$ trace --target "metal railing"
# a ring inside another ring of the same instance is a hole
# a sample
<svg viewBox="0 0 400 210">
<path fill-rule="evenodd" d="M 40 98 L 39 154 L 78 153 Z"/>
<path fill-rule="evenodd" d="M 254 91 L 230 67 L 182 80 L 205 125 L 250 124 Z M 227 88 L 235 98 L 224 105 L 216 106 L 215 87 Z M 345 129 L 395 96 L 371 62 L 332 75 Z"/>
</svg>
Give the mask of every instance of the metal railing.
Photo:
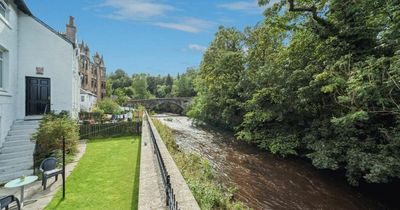
<svg viewBox="0 0 400 210">
<path fill-rule="evenodd" d="M 150 131 L 151 137 L 154 147 L 154 152 L 157 158 L 157 161 L 159 166 L 162 179 L 163 182 L 166 195 L 166 204 L 170 210 L 179 210 L 178 203 L 178 202 L 175 197 L 174 191 L 171 185 L 170 178 L 163 159 L 160 152 L 153 130 L 150 123 L 150 119 L 147 113 L 146 112 L 146 116 L 148 125 Z"/>
</svg>

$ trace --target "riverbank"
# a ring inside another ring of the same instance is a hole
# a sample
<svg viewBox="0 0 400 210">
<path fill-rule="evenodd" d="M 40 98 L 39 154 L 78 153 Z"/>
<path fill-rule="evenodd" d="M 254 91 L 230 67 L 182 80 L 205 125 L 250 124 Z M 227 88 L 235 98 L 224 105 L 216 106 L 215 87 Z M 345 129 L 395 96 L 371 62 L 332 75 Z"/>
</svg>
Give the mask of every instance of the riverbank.
<svg viewBox="0 0 400 210">
<path fill-rule="evenodd" d="M 177 144 L 181 150 L 196 153 L 207 159 L 216 172 L 221 182 L 229 186 L 238 186 L 238 191 L 234 193 L 234 197 L 255 209 L 396 209 L 396 205 L 376 201 L 373 196 L 368 196 L 360 189 L 349 186 L 344 178 L 326 170 L 318 170 L 307 161 L 301 159 L 281 158 L 260 150 L 243 142 L 237 141 L 231 136 L 224 132 L 218 132 L 217 130 L 194 126 L 191 119 L 181 116 L 175 116 L 155 115 L 162 123 L 173 129 Z M 394 192 L 384 193 L 389 196 Z"/>
<path fill-rule="evenodd" d="M 204 158 L 197 154 L 185 152 L 179 149 L 179 148 L 175 141 L 175 137 L 173 134 L 171 129 L 163 124 L 158 120 L 153 120 L 154 124 L 178 167 L 186 181 L 189 187 L 201 208 L 202 209 L 249 209 L 243 203 L 233 200 L 233 189 L 229 189 L 219 183 L 212 168 L 207 159 Z"/>
</svg>

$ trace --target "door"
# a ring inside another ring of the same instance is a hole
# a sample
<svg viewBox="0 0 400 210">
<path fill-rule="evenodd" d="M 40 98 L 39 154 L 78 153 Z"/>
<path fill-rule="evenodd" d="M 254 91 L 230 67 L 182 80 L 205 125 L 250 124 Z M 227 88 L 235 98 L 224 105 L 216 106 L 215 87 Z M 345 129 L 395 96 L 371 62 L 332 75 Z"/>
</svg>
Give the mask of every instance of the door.
<svg viewBox="0 0 400 210">
<path fill-rule="evenodd" d="M 42 115 L 49 112 L 50 110 L 50 80 L 49 78 L 45 78 L 27 77 L 26 80 L 26 114 L 27 116 L 32 115 Z"/>
</svg>

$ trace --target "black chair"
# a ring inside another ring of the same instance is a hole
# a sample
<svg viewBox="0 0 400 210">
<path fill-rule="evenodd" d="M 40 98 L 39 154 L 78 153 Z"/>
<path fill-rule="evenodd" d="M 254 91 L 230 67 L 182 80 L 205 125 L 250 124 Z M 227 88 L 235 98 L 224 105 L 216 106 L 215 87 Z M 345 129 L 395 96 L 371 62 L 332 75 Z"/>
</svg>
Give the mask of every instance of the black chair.
<svg viewBox="0 0 400 210">
<path fill-rule="evenodd" d="M 59 180 L 58 179 L 58 175 L 60 174 L 63 175 L 62 170 L 63 169 L 56 168 L 57 166 L 57 159 L 53 157 L 49 157 L 51 158 L 45 158 L 47 159 L 43 160 L 40 166 L 40 170 L 42 173 L 42 182 L 43 190 L 46 190 L 47 183 L 47 179 L 55 176 L 55 181 Z"/>
<path fill-rule="evenodd" d="M 16 202 L 16 206 L 17 210 L 20 210 L 21 209 L 20 202 L 15 196 L 11 195 L 8 196 L 0 197 L 0 209 L 2 209 L 9 210 L 9 206 L 11 203 Z"/>
</svg>

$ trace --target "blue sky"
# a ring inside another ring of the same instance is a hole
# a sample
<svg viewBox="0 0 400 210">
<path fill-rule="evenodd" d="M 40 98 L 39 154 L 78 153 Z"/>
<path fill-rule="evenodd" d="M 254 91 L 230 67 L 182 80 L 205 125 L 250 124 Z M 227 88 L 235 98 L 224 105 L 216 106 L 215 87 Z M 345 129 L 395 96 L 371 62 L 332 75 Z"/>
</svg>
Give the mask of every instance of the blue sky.
<svg viewBox="0 0 400 210">
<path fill-rule="evenodd" d="M 70 15 L 75 17 L 76 24 L 78 28 L 78 41 L 84 40 L 90 46 L 92 55 L 96 50 L 104 55 L 108 73 L 120 67 L 130 74 L 135 73 L 145 73 L 165 75 L 169 73 L 175 75 L 185 71 L 187 67 L 197 67 L 201 60 L 203 52 L 212 40 L 215 33 L 220 25 L 229 27 L 233 26 L 241 30 L 247 26 L 253 26 L 263 19 L 262 8 L 257 7 L 257 0 L 124 0 L 26 0 L 27 5 L 35 15 L 49 25 L 59 31 L 65 31 L 65 25 Z"/>
</svg>

